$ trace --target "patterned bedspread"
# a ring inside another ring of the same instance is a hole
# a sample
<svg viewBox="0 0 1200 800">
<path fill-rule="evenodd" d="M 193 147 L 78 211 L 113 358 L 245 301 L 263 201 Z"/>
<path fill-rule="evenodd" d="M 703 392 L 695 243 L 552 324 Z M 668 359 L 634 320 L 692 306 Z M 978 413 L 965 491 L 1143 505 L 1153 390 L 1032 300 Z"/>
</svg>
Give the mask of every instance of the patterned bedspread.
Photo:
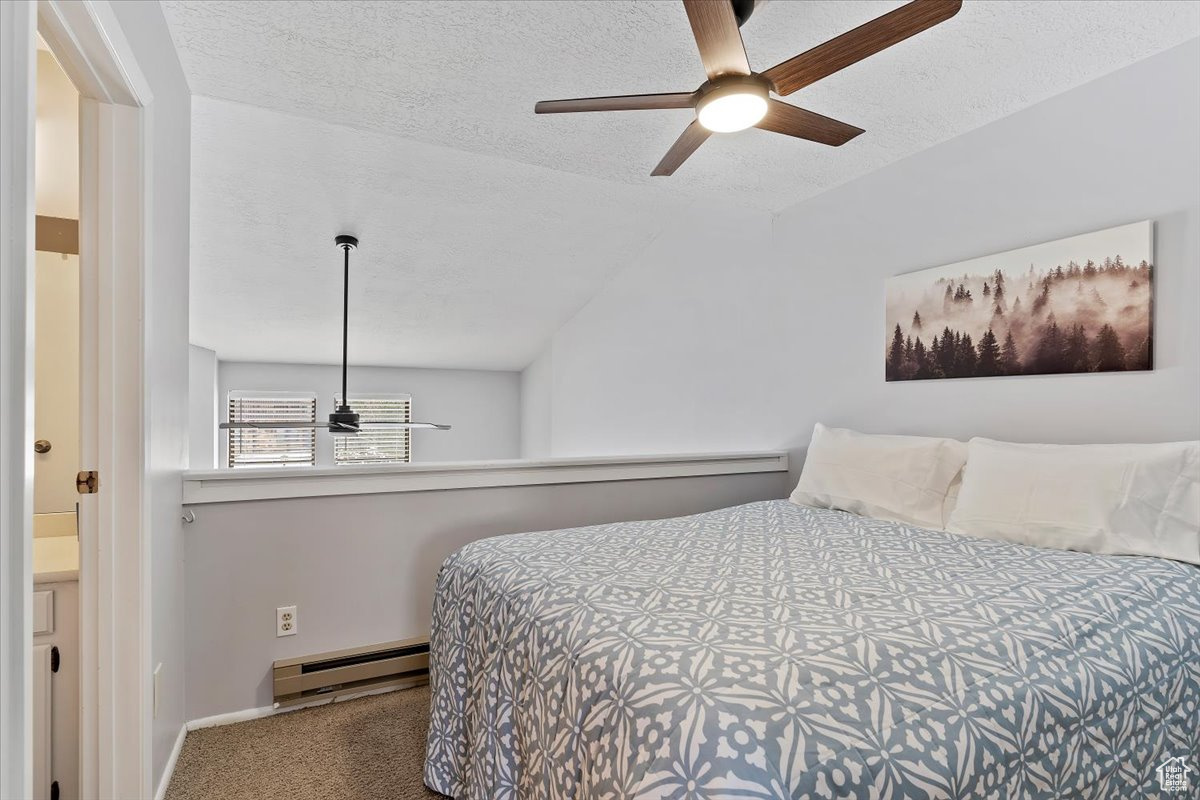
<svg viewBox="0 0 1200 800">
<path fill-rule="evenodd" d="M 1169 759 L 1188 768 L 1194 793 L 1200 770 L 1200 568 L 1165 560 L 1072 553 L 969 538 L 771 500 L 688 517 L 498 537 L 469 544 L 446 561 L 439 575 L 432 628 L 432 710 L 425 775 L 427 786 L 457 798 L 1004 798 L 1111 798 L 1200 796 L 1160 791 L 1155 769 Z"/>
</svg>

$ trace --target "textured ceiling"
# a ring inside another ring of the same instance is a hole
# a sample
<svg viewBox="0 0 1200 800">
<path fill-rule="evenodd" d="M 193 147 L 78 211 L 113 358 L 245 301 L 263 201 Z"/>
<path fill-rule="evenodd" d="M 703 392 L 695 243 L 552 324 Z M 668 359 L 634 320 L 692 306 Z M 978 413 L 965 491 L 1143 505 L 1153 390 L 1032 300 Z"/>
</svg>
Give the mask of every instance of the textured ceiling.
<svg viewBox="0 0 1200 800">
<path fill-rule="evenodd" d="M 223 360 L 334 363 L 340 359 L 341 255 L 332 242 L 336 232 L 354 232 L 362 243 L 351 259 L 351 361 L 365 365 L 521 369 L 536 356 L 546 339 L 597 291 L 607 277 L 647 245 L 659 231 L 687 209 L 663 188 L 626 186 L 350 128 L 298 118 L 250 106 L 198 97 L 193 99 L 191 342 L 214 349 Z"/>
<path fill-rule="evenodd" d="M 1051 2 L 1047 0 L 968 0 L 957 17 L 791 96 L 789 101 L 867 129 L 840 149 L 755 130 L 713 137 L 672 178 L 650 178 L 649 171 L 693 116 L 688 110 L 534 116 L 536 99 L 694 89 L 704 77 L 682 6 L 676 2 L 324 2 L 165 0 L 163 5 L 193 93 L 236 103 L 197 100 L 194 113 L 193 341 L 217 349 L 222 358 L 335 361 L 324 337 L 337 331 L 336 296 L 317 292 L 312 282 L 329 277 L 327 241 L 339 227 L 358 230 L 381 271 L 361 320 L 376 332 L 360 363 L 520 368 L 561 322 L 691 201 L 705 200 L 775 211 L 1200 34 L 1200 4 L 1180 2 Z M 902 4 L 853 0 L 770 1 L 742 29 L 752 66 L 761 70 Z"/>
<path fill-rule="evenodd" d="M 1053 2 L 1046 0 L 967 0 L 957 17 L 791 96 L 790 101 L 867 129 L 867 133 L 839 150 L 756 130 L 713 138 L 673 179 L 649 178 L 651 168 L 692 118 L 689 110 L 538 116 L 531 112 L 536 99 L 694 89 L 705 78 L 680 2 L 320 2 L 169 0 L 163 4 L 194 92 L 533 164 L 630 183 L 668 182 L 675 192 L 706 190 L 775 210 L 1200 34 L 1200 4 L 1185 2 Z M 897 2 L 775 0 L 761 7 L 742 30 L 752 66 L 761 70 L 902 4 Z"/>
</svg>

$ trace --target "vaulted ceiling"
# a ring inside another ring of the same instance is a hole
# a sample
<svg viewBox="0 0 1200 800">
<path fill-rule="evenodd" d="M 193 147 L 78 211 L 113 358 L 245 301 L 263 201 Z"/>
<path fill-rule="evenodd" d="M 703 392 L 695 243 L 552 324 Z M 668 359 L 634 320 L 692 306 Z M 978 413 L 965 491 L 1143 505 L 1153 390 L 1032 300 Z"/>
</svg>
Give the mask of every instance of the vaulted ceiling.
<svg viewBox="0 0 1200 800">
<path fill-rule="evenodd" d="M 650 178 L 652 168 L 693 116 L 689 110 L 534 116 L 536 99 L 693 89 L 704 77 L 682 6 L 676 2 L 320 2 L 164 0 L 166 15 L 194 94 L 192 339 L 227 359 L 333 362 L 337 357 L 337 254 L 329 243 L 343 229 L 363 237 L 355 301 L 363 333 L 353 355 L 357 363 L 510 369 L 524 367 L 558 326 L 652 239 L 700 201 L 775 211 L 1193 37 L 1200 28 L 1200 3 L 968 0 L 957 17 L 791 96 L 788 101 L 865 128 L 867 133 L 837 149 L 754 130 L 714 137 L 671 178 Z M 742 29 L 752 67 L 763 69 L 900 5 L 858 0 L 770 1 Z"/>
</svg>

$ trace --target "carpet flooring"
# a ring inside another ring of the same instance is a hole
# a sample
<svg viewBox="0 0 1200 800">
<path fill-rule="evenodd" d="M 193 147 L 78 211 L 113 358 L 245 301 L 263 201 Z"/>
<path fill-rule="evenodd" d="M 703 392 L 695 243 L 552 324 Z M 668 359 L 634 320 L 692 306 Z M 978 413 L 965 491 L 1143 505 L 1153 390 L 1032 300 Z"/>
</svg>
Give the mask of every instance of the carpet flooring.
<svg viewBox="0 0 1200 800">
<path fill-rule="evenodd" d="M 327 800 L 370 798 L 374 800 L 443 800 L 443 796 L 425 788 L 422 779 L 430 697 L 428 685 L 301 710 L 237 724 L 188 732 L 166 795 L 166 800 Z"/>
</svg>

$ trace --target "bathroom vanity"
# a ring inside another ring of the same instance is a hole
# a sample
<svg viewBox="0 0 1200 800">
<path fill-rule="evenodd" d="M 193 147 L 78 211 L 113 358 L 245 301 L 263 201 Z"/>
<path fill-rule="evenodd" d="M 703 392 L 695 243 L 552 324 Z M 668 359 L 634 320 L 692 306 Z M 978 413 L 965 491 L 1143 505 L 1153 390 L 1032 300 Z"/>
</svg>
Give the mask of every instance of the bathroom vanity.
<svg viewBox="0 0 1200 800">
<path fill-rule="evenodd" d="M 34 538 L 33 647 L 33 726 L 34 741 L 33 800 L 74 800 L 78 797 L 80 682 L 78 559 L 78 537 L 54 535 Z"/>
</svg>

